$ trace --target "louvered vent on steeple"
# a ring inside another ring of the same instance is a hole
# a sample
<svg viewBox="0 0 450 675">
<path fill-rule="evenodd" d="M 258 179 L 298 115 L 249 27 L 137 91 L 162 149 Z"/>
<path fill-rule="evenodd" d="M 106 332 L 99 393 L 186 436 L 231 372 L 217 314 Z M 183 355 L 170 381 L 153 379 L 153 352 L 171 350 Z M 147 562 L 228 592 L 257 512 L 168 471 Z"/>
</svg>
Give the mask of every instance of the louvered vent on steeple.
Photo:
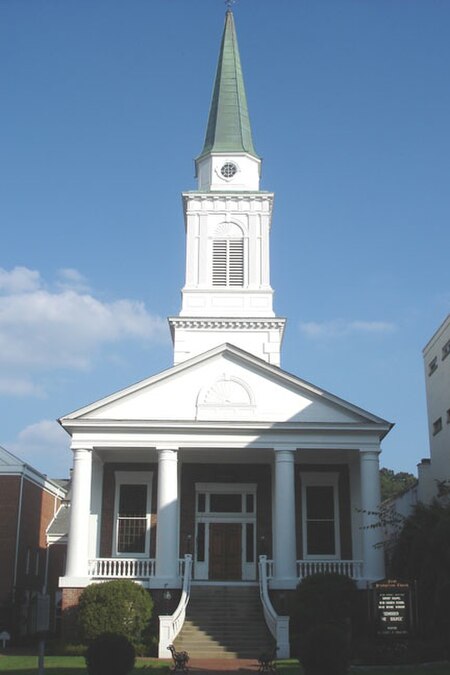
<svg viewBox="0 0 450 675">
<path fill-rule="evenodd" d="M 215 239 L 213 243 L 212 278 L 212 282 L 213 286 L 233 286 L 242 287 L 244 284 L 244 243 L 243 239 Z"/>
</svg>

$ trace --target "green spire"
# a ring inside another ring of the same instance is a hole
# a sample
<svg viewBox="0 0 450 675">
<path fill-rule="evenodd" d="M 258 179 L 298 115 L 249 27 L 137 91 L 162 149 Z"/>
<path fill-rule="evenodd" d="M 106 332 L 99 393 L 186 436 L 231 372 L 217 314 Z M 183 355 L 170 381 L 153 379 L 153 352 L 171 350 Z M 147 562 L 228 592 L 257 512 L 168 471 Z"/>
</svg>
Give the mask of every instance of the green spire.
<svg viewBox="0 0 450 675">
<path fill-rule="evenodd" d="M 226 13 L 225 24 L 220 51 L 204 146 L 200 156 L 201 157 L 212 152 L 223 152 L 227 153 L 240 152 L 245 152 L 257 157 L 253 144 L 242 71 L 233 16 L 229 9 Z"/>
</svg>

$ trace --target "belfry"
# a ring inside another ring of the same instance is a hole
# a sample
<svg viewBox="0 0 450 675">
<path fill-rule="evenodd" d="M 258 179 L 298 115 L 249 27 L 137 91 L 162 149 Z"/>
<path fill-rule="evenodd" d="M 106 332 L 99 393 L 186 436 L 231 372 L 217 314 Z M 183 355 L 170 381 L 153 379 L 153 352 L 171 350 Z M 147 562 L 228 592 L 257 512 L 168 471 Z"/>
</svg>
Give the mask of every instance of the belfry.
<svg viewBox="0 0 450 675">
<path fill-rule="evenodd" d="M 183 193 L 186 240 L 186 273 L 179 316 L 169 318 L 174 347 L 173 366 L 61 418 L 60 423 L 70 435 L 74 461 L 71 511 L 66 573 L 60 580 L 63 596 L 63 613 L 76 605 L 82 589 L 93 582 L 115 578 L 131 578 L 152 591 L 160 618 L 160 656 L 168 656 L 167 645 L 182 638 L 184 619 L 188 620 L 206 587 L 203 602 L 214 602 L 213 593 L 238 588 L 240 603 L 253 602 L 279 648 L 278 656 L 289 655 L 288 617 L 277 615 L 277 597 L 290 592 L 307 575 L 317 571 L 336 571 L 354 578 L 361 588 L 384 576 L 383 554 L 375 545 L 378 533 L 370 526 L 380 501 L 379 482 L 380 443 L 391 427 L 390 423 L 280 368 L 280 356 L 285 320 L 275 315 L 270 277 L 270 239 L 273 193 L 260 190 L 261 160 L 254 147 L 233 15 L 227 10 L 203 150 L 195 161 L 197 189 Z M 161 602 L 167 591 L 179 604 L 173 615 L 168 615 Z M 253 645 L 236 648 L 236 655 L 252 651 Z"/>
</svg>

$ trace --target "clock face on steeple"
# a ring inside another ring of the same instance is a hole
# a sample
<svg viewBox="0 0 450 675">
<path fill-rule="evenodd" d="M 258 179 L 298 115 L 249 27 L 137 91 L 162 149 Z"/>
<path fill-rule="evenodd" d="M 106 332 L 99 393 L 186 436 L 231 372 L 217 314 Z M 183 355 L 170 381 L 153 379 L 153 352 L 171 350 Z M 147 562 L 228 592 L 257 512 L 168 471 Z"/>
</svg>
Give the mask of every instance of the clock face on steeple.
<svg viewBox="0 0 450 675">
<path fill-rule="evenodd" d="M 225 178 L 229 179 L 233 177 L 237 172 L 237 165 L 232 162 L 227 162 L 220 168 L 221 175 Z"/>
</svg>

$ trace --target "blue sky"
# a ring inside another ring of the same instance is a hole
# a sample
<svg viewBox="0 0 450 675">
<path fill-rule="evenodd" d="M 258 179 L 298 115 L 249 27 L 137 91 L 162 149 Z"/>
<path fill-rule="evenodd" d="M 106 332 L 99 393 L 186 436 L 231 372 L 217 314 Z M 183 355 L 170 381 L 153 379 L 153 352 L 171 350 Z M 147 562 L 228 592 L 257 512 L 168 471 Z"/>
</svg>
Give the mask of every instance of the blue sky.
<svg viewBox="0 0 450 675">
<path fill-rule="evenodd" d="M 165 316 L 178 314 L 184 270 L 184 234 L 180 192 L 195 188 L 193 160 L 202 147 L 225 10 L 220 0 L 0 0 L 0 444 L 52 476 L 66 475 L 71 462 L 68 441 L 54 419 L 171 365 L 172 349 Z M 449 242 L 450 177 L 450 2 L 440 0 L 238 0 L 234 9 L 255 145 L 264 162 L 262 188 L 276 192 L 271 244 L 272 276 L 277 314 L 288 318 L 282 361 L 283 368 L 397 424 L 383 444 L 382 464 L 396 470 L 415 471 L 416 463 L 429 452 L 421 349 L 450 310 Z"/>
</svg>

